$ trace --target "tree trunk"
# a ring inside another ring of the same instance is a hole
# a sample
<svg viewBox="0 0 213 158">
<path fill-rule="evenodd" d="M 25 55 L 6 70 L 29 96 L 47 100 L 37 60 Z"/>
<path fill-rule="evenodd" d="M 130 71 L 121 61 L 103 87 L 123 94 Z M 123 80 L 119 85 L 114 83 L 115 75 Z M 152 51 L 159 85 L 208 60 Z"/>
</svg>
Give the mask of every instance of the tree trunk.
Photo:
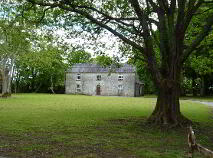
<svg viewBox="0 0 213 158">
<path fill-rule="evenodd" d="M 156 105 L 155 109 L 151 115 L 148 120 L 148 122 L 160 125 L 171 126 L 184 126 L 191 123 L 191 121 L 186 118 L 181 114 L 180 109 L 180 104 L 179 100 L 180 92 L 180 87 L 178 83 L 177 85 L 177 82 L 171 80 L 165 79 L 162 82 L 161 80 L 161 85 L 157 87 L 159 87 L 159 91 Z"/>
<path fill-rule="evenodd" d="M 54 89 L 54 87 L 52 75 L 51 76 L 50 80 L 51 84 L 50 89 L 53 94 L 55 94 Z"/>
<path fill-rule="evenodd" d="M 11 78 L 9 72 L 9 70 L 8 69 L 4 69 L 3 74 L 2 72 L 3 76 L 2 74 L 3 79 L 2 84 L 2 97 L 7 97 L 11 96 L 11 89 L 10 85 L 11 87 L 10 81 L 11 83 Z"/>
</svg>

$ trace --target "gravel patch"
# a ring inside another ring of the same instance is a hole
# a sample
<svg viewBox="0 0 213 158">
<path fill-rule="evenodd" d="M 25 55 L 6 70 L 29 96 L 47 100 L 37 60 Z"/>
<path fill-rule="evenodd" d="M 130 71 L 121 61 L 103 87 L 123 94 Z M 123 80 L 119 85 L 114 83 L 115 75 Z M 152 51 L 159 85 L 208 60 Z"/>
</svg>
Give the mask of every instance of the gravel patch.
<svg viewBox="0 0 213 158">
<path fill-rule="evenodd" d="M 207 105 L 213 107 L 213 102 L 201 101 L 194 100 L 190 100 L 190 101 L 199 103 Z"/>
</svg>

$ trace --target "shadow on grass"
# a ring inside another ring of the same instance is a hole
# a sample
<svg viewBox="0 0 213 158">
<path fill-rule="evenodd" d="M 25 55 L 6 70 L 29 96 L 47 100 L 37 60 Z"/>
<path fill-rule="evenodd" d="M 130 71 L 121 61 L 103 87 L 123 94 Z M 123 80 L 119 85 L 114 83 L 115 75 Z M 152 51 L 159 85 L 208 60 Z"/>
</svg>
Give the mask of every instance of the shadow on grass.
<svg viewBox="0 0 213 158">
<path fill-rule="evenodd" d="M 177 158 L 186 157 L 188 151 L 187 144 L 187 131 L 185 128 L 175 129 L 168 129 L 158 128 L 146 124 L 146 118 L 130 117 L 131 118 L 111 119 L 106 120 L 99 124 L 81 127 L 77 126 L 61 126 L 57 129 L 47 131 L 33 132 L 33 131 L 23 134 L 0 134 L 0 154 L 7 156 L 25 158 L 43 158 L 54 157 L 63 158 L 67 157 L 88 158 L 114 158 L 118 157 L 123 158 L 135 158 L 139 157 L 146 158 Z M 213 126 L 202 125 L 197 124 L 195 128 L 196 136 L 199 143 L 211 149 L 213 148 Z M 199 155 L 197 156 L 201 157 L 203 156 Z"/>
</svg>

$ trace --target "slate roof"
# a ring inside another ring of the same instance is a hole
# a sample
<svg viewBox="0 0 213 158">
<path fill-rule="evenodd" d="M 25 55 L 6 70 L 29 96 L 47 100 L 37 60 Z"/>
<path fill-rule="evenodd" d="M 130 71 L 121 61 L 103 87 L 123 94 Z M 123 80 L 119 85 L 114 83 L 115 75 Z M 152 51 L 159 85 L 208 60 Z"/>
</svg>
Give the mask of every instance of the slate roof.
<svg viewBox="0 0 213 158">
<path fill-rule="evenodd" d="M 135 73 L 136 71 L 135 67 L 131 66 L 132 65 L 125 64 L 122 66 L 118 68 L 116 67 L 104 67 L 97 64 L 81 63 L 77 64 L 76 64 L 71 67 L 73 68 L 68 69 L 67 72 L 78 73 L 106 73 L 112 71 L 110 72 L 123 73 Z"/>
</svg>

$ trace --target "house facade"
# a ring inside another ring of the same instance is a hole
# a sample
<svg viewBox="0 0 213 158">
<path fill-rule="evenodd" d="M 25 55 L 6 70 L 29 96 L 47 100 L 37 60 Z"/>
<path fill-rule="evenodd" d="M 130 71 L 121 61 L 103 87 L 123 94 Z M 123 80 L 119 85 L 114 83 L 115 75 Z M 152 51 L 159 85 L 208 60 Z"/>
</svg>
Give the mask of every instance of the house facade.
<svg viewBox="0 0 213 158">
<path fill-rule="evenodd" d="M 72 68 L 67 70 L 66 74 L 65 87 L 65 93 L 68 94 L 81 94 L 92 95 L 115 96 L 139 96 L 143 95 L 143 89 L 144 85 L 143 83 L 139 81 L 138 76 L 136 73 L 135 68 L 131 66 L 126 64 L 119 68 L 115 68 L 103 67 L 99 65 L 95 64 L 77 64 L 72 67 Z"/>
</svg>

